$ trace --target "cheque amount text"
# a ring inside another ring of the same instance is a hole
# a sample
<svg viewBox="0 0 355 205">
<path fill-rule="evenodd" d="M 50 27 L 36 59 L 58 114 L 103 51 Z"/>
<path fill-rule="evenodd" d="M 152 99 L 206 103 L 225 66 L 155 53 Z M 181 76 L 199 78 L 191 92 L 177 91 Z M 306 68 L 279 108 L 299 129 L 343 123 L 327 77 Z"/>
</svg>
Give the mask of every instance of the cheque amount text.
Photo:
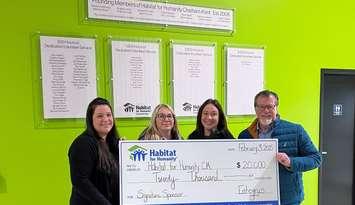
<svg viewBox="0 0 355 205">
<path fill-rule="evenodd" d="M 266 162 L 264 161 L 259 161 L 243 160 L 245 161 L 236 162 L 236 166 L 237 168 L 246 169 L 265 169 L 266 167 Z"/>
</svg>

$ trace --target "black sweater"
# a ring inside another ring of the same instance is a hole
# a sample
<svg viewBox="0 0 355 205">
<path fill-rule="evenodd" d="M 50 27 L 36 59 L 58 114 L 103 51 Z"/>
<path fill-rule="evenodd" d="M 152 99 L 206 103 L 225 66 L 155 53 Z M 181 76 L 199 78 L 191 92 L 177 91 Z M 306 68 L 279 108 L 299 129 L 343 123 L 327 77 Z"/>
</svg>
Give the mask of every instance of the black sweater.
<svg viewBox="0 0 355 205">
<path fill-rule="evenodd" d="M 107 174 L 97 169 L 98 155 L 98 140 L 94 137 L 83 133 L 75 139 L 69 149 L 69 153 L 68 154 L 69 158 L 71 179 L 73 188 L 70 200 L 70 205 L 119 205 L 119 200 L 118 181 L 115 182 L 117 189 L 112 191 L 110 176 Z M 117 147 L 117 150 L 109 150 L 117 160 L 118 158 L 118 139 L 111 139 L 116 146 L 111 147 Z"/>
<path fill-rule="evenodd" d="M 205 136 L 202 134 L 197 130 L 194 130 L 188 137 L 188 139 L 234 139 L 233 135 L 227 130 L 227 131 L 222 130 L 220 131 L 216 131 L 209 136 Z"/>
</svg>

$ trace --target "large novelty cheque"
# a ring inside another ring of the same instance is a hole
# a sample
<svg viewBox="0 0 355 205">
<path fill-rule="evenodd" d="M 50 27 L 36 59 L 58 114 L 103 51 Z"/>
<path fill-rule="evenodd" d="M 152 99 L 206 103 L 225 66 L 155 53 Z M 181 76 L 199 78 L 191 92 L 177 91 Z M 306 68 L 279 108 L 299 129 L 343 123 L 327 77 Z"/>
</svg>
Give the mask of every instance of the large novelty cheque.
<svg viewBox="0 0 355 205">
<path fill-rule="evenodd" d="M 150 141 L 120 141 L 120 205 L 133 204 L 225 204 L 250 205 L 279 205 L 279 191 L 278 164 L 276 160 L 277 147 L 277 140 L 271 139 L 259 140 L 212 140 Z"/>
</svg>

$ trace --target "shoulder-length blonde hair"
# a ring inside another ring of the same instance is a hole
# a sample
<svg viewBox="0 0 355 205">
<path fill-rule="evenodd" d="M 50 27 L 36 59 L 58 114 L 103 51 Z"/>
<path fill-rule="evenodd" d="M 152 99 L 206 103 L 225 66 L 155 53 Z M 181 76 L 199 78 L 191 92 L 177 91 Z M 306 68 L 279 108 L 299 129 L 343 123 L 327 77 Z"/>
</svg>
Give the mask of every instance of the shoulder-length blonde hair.
<svg viewBox="0 0 355 205">
<path fill-rule="evenodd" d="M 165 104 L 160 104 L 156 106 L 152 114 L 151 120 L 149 125 L 145 133 L 144 138 L 146 140 L 158 140 L 162 139 L 162 136 L 158 135 L 160 134 L 158 129 L 156 123 L 157 116 L 161 108 L 167 108 L 171 113 L 173 117 L 174 121 L 173 128 L 172 126 L 171 133 L 171 139 L 180 139 L 179 130 L 178 132 L 177 122 L 175 114 L 173 110 L 169 105 Z"/>
</svg>

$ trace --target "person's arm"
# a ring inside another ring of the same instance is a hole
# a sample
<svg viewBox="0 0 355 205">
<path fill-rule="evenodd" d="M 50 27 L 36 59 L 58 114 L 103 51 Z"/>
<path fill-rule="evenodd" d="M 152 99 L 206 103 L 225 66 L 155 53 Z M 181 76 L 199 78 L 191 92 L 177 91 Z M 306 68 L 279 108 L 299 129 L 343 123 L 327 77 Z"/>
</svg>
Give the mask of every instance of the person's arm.
<svg viewBox="0 0 355 205">
<path fill-rule="evenodd" d="M 320 166 L 321 162 L 321 155 L 317 149 L 312 142 L 309 136 L 302 126 L 298 126 L 298 131 L 297 135 L 298 144 L 299 156 L 290 158 L 290 168 L 288 168 L 292 171 L 304 172 L 305 171 L 311 170 Z"/>
<path fill-rule="evenodd" d="M 112 205 L 101 193 L 90 180 L 89 178 L 94 170 L 95 170 L 97 157 L 95 155 L 97 152 L 97 147 L 92 143 L 90 143 L 87 139 L 81 138 L 73 143 L 69 151 L 69 155 L 70 171 L 72 184 L 81 196 L 85 198 L 93 204 L 108 205 Z"/>
</svg>

